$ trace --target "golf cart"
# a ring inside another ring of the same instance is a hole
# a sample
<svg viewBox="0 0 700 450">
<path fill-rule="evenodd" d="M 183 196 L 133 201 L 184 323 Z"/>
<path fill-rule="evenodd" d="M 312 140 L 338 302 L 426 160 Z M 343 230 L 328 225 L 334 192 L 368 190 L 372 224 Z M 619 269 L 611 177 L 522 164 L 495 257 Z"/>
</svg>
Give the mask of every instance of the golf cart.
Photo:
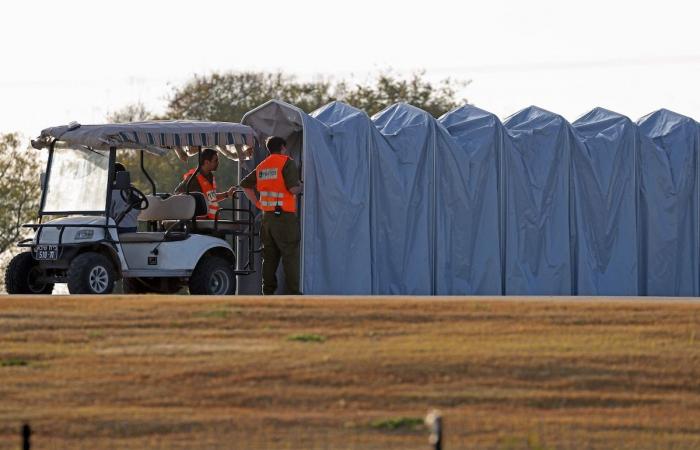
<svg viewBox="0 0 700 450">
<path fill-rule="evenodd" d="M 8 294 L 49 294 L 55 283 L 67 283 L 70 294 L 110 294 L 116 281 L 122 278 L 125 293 L 161 292 L 174 293 L 186 286 L 191 294 L 229 295 L 236 293 L 236 276 L 254 273 L 254 238 L 256 234 L 253 210 L 239 207 L 218 209 L 213 220 L 197 218 L 207 216 L 207 201 L 202 193 L 188 191 L 200 167 L 188 178 L 186 192 L 179 194 L 157 193 L 156 184 L 144 165 L 144 152 L 162 156 L 173 150 L 182 159 L 198 154 L 201 165 L 201 146 L 215 148 L 220 154 L 235 160 L 245 159 L 257 141 L 250 127 L 236 123 L 185 121 L 155 121 L 110 125 L 80 125 L 76 123 L 44 130 L 32 146 L 38 149 L 48 148 L 48 162 L 42 180 L 42 191 L 38 223 L 23 225 L 35 231 L 33 237 L 19 241 L 18 246 L 28 250 L 12 258 L 4 277 Z M 129 172 L 114 170 L 117 149 L 140 152 L 140 168 L 152 191 L 148 196 L 133 186 Z M 140 231 L 119 233 L 117 227 L 128 210 L 111 218 L 112 195 L 120 195 L 129 208 L 140 210 L 138 217 Z M 239 262 L 233 249 L 243 239 L 247 250 L 247 261 Z M 234 205 L 240 205 L 241 190 L 234 193 Z M 222 219 L 220 214 L 227 211 L 232 215 L 229 220 Z"/>
</svg>

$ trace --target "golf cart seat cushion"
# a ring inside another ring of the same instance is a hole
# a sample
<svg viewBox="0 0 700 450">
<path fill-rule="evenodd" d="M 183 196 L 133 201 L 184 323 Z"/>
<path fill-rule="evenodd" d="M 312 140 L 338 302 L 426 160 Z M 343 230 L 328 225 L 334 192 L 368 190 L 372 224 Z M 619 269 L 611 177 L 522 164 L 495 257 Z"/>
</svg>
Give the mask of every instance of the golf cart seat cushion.
<svg viewBox="0 0 700 450">
<path fill-rule="evenodd" d="M 247 228 L 247 224 L 233 223 L 231 221 L 223 220 L 219 220 L 216 227 L 217 231 L 221 231 L 226 233 L 241 232 L 245 232 Z M 188 222 L 189 228 L 191 233 L 196 233 L 199 231 L 209 232 L 214 231 L 214 220 L 200 219 L 196 219 L 196 228 L 192 227 Z M 168 228 L 173 225 L 178 221 L 172 220 L 162 221 L 163 227 Z"/>
<path fill-rule="evenodd" d="M 171 232 L 169 233 L 161 232 L 143 232 L 123 233 L 119 234 L 119 241 L 122 243 L 141 243 L 145 242 L 150 243 L 176 241 L 186 239 L 188 235 L 183 232 Z"/>
<path fill-rule="evenodd" d="M 195 212 L 196 201 L 192 196 L 184 194 L 177 194 L 164 199 L 157 196 L 147 195 L 149 206 L 139 214 L 138 219 L 140 221 L 175 220 L 186 220 L 192 218 Z"/>
</svg>

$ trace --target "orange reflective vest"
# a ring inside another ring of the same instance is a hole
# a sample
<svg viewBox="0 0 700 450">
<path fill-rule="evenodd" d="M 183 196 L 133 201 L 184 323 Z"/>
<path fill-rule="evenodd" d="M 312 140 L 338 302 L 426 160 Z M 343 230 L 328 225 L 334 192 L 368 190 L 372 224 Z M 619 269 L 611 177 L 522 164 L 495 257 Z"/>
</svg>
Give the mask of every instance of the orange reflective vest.
<svg viewBox="0 0 700 450">
<path fill-rule="evenodd" d="M 283 169 L 290 157 L 278 154 L 272 154 L 256 167 L 256 188 L 260 194 L 260 199 L 257 205 L 261 210 L 268 212 L 275 211 L 276 207 L 280 207 L 285 212 L 296 213 L 297 209 L 296 198 L 287 188 L 283 176 Z"/>
<path fill-rule="evenodd" d="M 216 199 L 217 195 L 216 188 L 216 184 L 214 180 L 210 183 L 208 179 L 200 173 L 198 173 L 196 178 L 207 201 L 208 211 L 207 215 L 196 217 L 199 219 L 209 219 L 214 220 L 216 213 L 220 208 Z M 183 175 L 183 179 L 187 180 L 197 169 L 192 169 Z"/>
</svg>

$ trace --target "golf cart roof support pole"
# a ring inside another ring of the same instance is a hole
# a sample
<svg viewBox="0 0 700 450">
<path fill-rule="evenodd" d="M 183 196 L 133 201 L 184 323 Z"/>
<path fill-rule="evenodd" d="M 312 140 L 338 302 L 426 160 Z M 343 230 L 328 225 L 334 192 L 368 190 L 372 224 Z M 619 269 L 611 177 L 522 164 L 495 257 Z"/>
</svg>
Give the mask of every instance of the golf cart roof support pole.
<svg viewBox="0 0 700 450">
<path fill-rule="evenodd" d="M 42 223 L 43 217 L 44 206 L 46 199 L 46 194 L 48 189 L 52 164 L 53 160 L 54 147 L 57 139 L 53 139 L 51 143 L 49 149 L 49 153 L 44 180 L 43 184 L 42 189 L 39 212 L 39 223 Z M 40 240 L 43 229 L 41 227 L 36 234 L 36 243 L 38 244 Z"/>
<path fill-rule="evenodd" d="M 187 179 L 185 192 L 189 194 L 190 190 L 190 184 L 195 177 L 200 173 L 201 164 L 202 160 L 201 149 L 201 145 L 198 150 L 198 165 L 194 173 Z"/>
<path fill-rule="evenodd" d="M 114 166 L 116 158 L 116 147 L 110 147 L 108 167 L 108 173 L 107 192 L 105 210 L 105 226 L 109 225 L 112 195 L 112 187 L 114 182 L 115 174 L 115 170 Z"/>
<path fill-rule="evenodd" d="M 41 217 L 42 219 L 46 199 L 46 195 L 48 188 L 50 180 L 51 168 L 53 159 L 54 147 L 57 139 L 53 139 L 49 147 L 49 152 L 44 181 L 42 188 L 41 198 L 40 202 L 39 215 L 41 221 Z"/>
<path fill-rule="evenodd" d="M 144 151 L 140 149 L 140 166 L 143 173 L 151 185 L 153 194 L 155 197 L 156 193 L 156 186 L 154 181 L 149 174 L 146 169 L 144 163 Z"/>
</svg>

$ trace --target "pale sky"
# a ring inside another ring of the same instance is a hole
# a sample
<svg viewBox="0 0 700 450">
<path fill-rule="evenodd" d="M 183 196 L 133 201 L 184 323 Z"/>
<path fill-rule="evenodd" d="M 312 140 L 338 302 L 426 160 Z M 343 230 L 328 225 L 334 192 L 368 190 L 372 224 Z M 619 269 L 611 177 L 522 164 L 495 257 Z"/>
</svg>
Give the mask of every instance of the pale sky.
<svg viewBox="0 0 700 450">
<path fill-rule="evenodd" d="M 162 112 L 171 89 L 195 75 L 228 70 L 278 70 L 304 78 L 316 76 L 365 80 L 377 71 L 390 68 L 400 75 L 423 68 L 431 81 L 447 77 L 472 81 L 461 94 L 471 102 L 504 118 L 533 103 L 562 115 L 572 121 L 595 106 L 603 106 L 635 119 L 662 106 L 700 120 L 700 1 L 504 1 L 453 2 L 441 1 L 259 1 L 237 2 L 211 1 L 32 1 L 1 3 L 0 46 L 3 64 L 0 73 L 0 132 L 19 131 L 32 138 L 43 128 L 70 122 L 101 123 L 107 113 L 139 101 L 155 112 Z"/>
</svg>

